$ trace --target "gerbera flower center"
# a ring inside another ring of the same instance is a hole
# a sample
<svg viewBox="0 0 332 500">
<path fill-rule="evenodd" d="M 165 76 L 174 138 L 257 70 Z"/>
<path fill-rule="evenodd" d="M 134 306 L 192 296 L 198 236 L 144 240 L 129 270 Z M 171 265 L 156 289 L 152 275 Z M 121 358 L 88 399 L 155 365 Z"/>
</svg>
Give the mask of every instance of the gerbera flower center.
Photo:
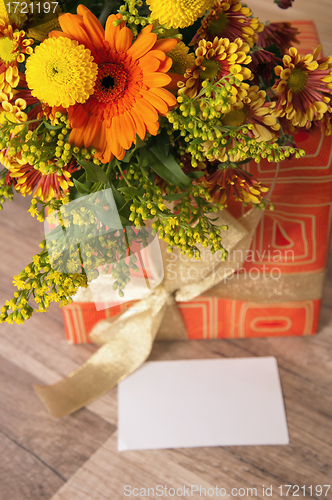
<svg viewBox="0 0 332 500">
<path fill-rule="evenodd" d="M 240 109 L 238 110 L 234 110 L 229 113 L 224 117 L 222 121 L 224 125 L 232 126 L 237 127 L 242 126 L 246 121 L 247 114 L 245 110 L 244 109 Z"/>
<path fill-rule="evenodd" d="M 105 63 L 100 65 L 99 66 L 98 75 L 95 88 L 94 97 L 99 101 L 105 103 L 115 102 L 116 101 L 123 97 L 128 87 L 129 81 L 129 76 L 124 66 L 120 63 Z"/>
<path fill-rule="evenodd" d="M 1 60 L 8 64 L 16 59 L 18 54 L 18 51 L 13 52 L 14 50 L 15 44 L 14 40 L 13 40 L 8 37 L 4 37 L 0 38 L 0 56 Z"/>
<path fill-rule="evenodd" d="M 211 34 L 216 36 L 221 35 L 228 26 L 229 22 L 228 18 L 226 14 L 222 12 L 220 12 L 217 18 L 210 21 L 208 25 L 208 29 Z"/>
<path fill-rule="evenodd" d="M 288 86 L 292 91 L 294 93 L 298 93 L 303 90 L 306 84 L 308 77 L 307 73 L 302 70 L 298 68 L 294 68 L 291 73 L 289 77 L 287 82 Z"/>
<path fill-rule="evenodd" d="M 208 79 L 209 81 L 213 81 L 217 80 L 220 70 L 220 66 L 217 61 L 212 60 L 204 59 L 201 65 L 200 73 L 199 75 L 201 80 L 203 80 Z M 205 69 L 201 68 L 204 67 Z"/>
<path fill-rule="evenodd" d="M 108 76 L 104 78 L 103 79 L 101 83 L 103 88 L 104 87 L 107 91 L 108 90 L 114 87 L 115 82 L 113 77 L 112 76 Z"/>
</svg>

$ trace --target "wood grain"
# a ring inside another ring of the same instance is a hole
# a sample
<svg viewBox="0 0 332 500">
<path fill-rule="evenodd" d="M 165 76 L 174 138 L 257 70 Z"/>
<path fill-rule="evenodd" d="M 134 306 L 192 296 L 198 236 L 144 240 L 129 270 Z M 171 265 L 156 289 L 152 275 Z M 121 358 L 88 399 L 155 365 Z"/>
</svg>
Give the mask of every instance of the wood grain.
<svg viewBox="0 0 332 500">
<path fill-rule="evenodd" d="M 309 338 L 281 338 L 197 341 L 162 342 L 154 344 L 150 360 L 220 358 L 258 356 L 275 356 L 278 361 L 290 435 L 290 444 L 285 446 L 192 448 L 188 449 L 118 452 L 116 440 L 117 412 L 117 392 L 116 388 L 74 415 L 58 420 L 51 419 L 32 389 L 33 383 L 54 383 L 82 364 L 97 348 L 91 345 L 71 346 L 65 341 L 61 312 L 55 305 L 47 314 L 37 315 L 23 326 L 0 325 L 0 500 L 119 500 L 124 498 L 124 486 L 151 488 L 161 485 L 175 488 L 193 484 L 206 489 L 217 486 L 227 488 L 227 496 L 233 488 L 257 488 L 257 499 L 267 499 L 262 490 L 263 485 L 273 487 L 273 498 L 279 498 L 278 487 L 282 484 L 307 485 L 305 498 L 310 498 L 308 485 L 332 484 L 332 263 L 328 271 L 324 291 L 319 335 Z M 17 196 L 14 202 L 6 204 L 0 216 L 0 304 L 13 294 L 12 276 L 20 271 L 38 249 L 39 242 L 43 237 L 43 226 L 27 214 L 28 200 Z M 313 19 L 317 25 L 325 54 L 332 53 L 331 20 L 332 0 L 295 0 L 294 6 L 286 11 L 281 10 L 270 0 L 248 0 L 248 4 L 261 20 Z M 219 498 L 195 493 L 191 498 Z M 332 499 L 332 485 L 328 496 L 324 498 Z M 155 495 L 149 498 L 161 498 Z"/>
<path fill-rule="evenodd" d="M 5 483 L 8 487 L 3 490 L 1 481 L 0 498 L 18 500 L 29 498 L 49 498 L 67 479 L 72 476 L 114 431 L 115 427 L 96 415 L 85 409 L 60 421 L 51 418 L 46 409 L 41 406 L 33 390 L 33 384 L 40 384 L 40 381 L 0 356 L 0 405 L 1 470 L 0 475 L 5 474 Z M 27 466 L 41 477 L 35 486 L 41 487 L 39 492 L 33 488 L 26 493 L 26 474 L 24 470 Z M 9 470 L 11 464 L 12 469 L 21 469 L 21 473 L 16 477 L 12 476 Z M 15 496 L 7 494 L 11 487 L 15 489 Z"/>
</svg>

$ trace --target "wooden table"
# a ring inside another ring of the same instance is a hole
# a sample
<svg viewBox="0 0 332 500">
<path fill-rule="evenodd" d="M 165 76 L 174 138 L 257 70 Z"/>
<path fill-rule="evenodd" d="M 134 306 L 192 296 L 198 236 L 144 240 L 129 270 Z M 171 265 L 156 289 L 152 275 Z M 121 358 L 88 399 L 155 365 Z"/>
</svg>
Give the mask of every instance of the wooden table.
<svg viewBox="0 0 332 500">
<path fill-rule="evenodd" d="M 257 488 L 257 498 L 264 499 L 263 486 L 272 488 L 274 498 L 279 498 L 280 485 L 307 485 L 306 497 L 310 496 L 310 485 L 331 485 L 327 498 L 332 498 L 332 399 L 331 393 L 332 371 L 332 264 L 325 285 L 319 335 L 311 338 L 287 338 L 155 343 L 150 360 L 261 356 L 276 356 L 278 360 L 290 435 L 290 444 L 286 446 L 220 447 L 126 452 L 118 453 L 116 444 L 117 424 L 117 389 L 113 390 L 81 411 L 57 421 L 50 417 L 33 391 L 32 384 L 53 383 L 82 364 L 95 350 L 95 346 L 69 346 L 65 340 L 61 312 L 55 305 L 47 314 L 36 315 L 23 326 L 0 325 L 0 500 L 111 500 L 124 499 L 124 485 L 140 488 L 154 488 L 158 485 L 176 488 L 186 485 L 197 485 L 207 489 L 216 486 L 227 489 L 227 497 L 233 488 L 241 489 L 242 498 L 251 498 Z M 16 196 L 15 202 L 6 203 L 4 211 L 0 215 L 1 252 L 0 267 L 0 304 L 13 294 L 12 278 L 29 262 L 29 257 L 38 251 L 38 244 L 43 236 L 43 226 L 27 214 L 28 200 Z M 248 0 L 248 4 L 261 19 L 314 19 L 318 26 L 325 53 L 332 53 L 331 21 L 332 11 L 332 0 L 296 0 L 293 9 L 282 11 L 270 0 Z M 213 498 L 196 494 L 192 498 Z M 301 499 L 304 495 L 301 489 L 298 494 Z M 313 490 L 313 498 L 320 498 Z"/>
</svg>

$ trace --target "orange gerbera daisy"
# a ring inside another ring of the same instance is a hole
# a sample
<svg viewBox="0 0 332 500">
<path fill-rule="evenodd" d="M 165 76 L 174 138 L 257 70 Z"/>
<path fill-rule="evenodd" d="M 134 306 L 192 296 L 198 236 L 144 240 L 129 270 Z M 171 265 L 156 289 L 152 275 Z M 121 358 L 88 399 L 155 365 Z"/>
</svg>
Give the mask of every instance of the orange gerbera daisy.
<svg viewBox="0 0 332 500">
<path fill-rule="evenodd" d="M 90 50 L 94 60 L 98 67 L 98 72 L 93 93 L 84 104 L 78 103 L 68 108 L 69 123 L 72 130 L 69 141 L 79 147 L 93 146 L 97 151 L 96 157 L 104 163 L 109 162 L 114 156 L 121 160 L 136 140 L 136 134 L 143 140 L 148 132 L 156 136 L 159 126 L 159 115 L 166 115 L 170 107 L 176 105 L 176 99 L 172 94 L 163 88 L 171 82 L 171 77 L 166 74 L 173 62 L 166 54 L 178 43 L 176 39 L 162 39 L 157 42 L 157 35 L 152 33 L 153 25 L 149 25 L 143 29 L 134 43 L 131 30 L 127 28 L 121 14 L 108 16 L 105 31 L 95 16 L 85 6 L 81 5 L 77 9 L 78 15 L 65 14 L 59 18 L 63 32 L 50 32 L 51 37 L 67 37 L 76 40 Z M 121 23 L 114 27 L 114 21 Z"/>
</svg>

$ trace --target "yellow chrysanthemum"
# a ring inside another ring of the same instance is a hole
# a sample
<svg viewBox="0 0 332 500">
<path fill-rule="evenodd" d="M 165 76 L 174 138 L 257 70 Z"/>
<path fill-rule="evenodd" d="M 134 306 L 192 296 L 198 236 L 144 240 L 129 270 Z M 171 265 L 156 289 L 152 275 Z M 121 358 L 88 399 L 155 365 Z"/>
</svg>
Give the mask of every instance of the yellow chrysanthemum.
<svg viewBox="0 0 332 500">
<path fill-rule="evenodd" d="M 4 20 L 8 23 L 15 26 L 17 28 L 23 25 L 28 18 L 26 14 L 28 14 L 27 6 L 27 2 L 23 0 L 17 0 L 19 1 L 11 0 L 6 0 L 6 4 L 3 0 L 0 3 L 0 18 Z M 4 15 L 3 6 L 5 6 L 6 12 L 7 15 Z"/>
<path fill-rule="evenodd" d="M 27 104 L 25 100 L 21 98 L 16 99 L 13 103 L 13 93 L 9 93 L 0 92 L 0 129 L 3 124 L 6 121 L 13 123 L 21 124 L 27 121 L 27 114 L 22 110 L 26 110 Z M 12 134 L 16 134 L 22 129 L 23 125 L 19 125 L 10 131 Z M 6 160 L 0 152 L 0 162 L 6 166 Z"/>
<path fill-rule="evenodd" d="M 159 20 L 160 24 L 165 24 L 168 28 L 172 27 L 177 28 L 184 28 L 193 24 L 198 18 L 202 17 L 207 10 L 212 7 L 214 0 L 147 0 L 147 4 L 149 5 L 152 12 L 151 17 Z"/>
<path fill-rule="evenodd" d="M 1 0 L 0 3 L 0 19 L 1 19 L 7 23 L 9 23 L 9 19 L 6 5 L 4 1 L 5 0 Z"/>
<path fill-rule="evenodd" d="M 248 135 L 254 138 L 259 142 L 264 141 L 269 141 L 276 138 L 276 132 L 281 128 L 275 116 L 272 115 L 275 104 L 276 103 L 266 102 L 266 92 L 263 90 L 259 90 L 258 86 L 254 85 L 249 88 L 246 99 L 242 102 L 238 102 L 233 105 L 231 111 L 225 115 L 222 121 L 224 125 L 239 127 L 246 124 L 250 124 L 254 127 L 248 131 Z"/>
<path fill-rule="evenodd" d="M 266 102 L 266 92 L 255 85 L 250 87 L 245 98 L 242 102 L 237 102 L 232 105 L 229 111 L 221 119 L 223 126 L 238 127 L 250 125 L 246 134 L 257 142 L 267 142 L 276 140 L 280 129 L 280 125 L 273 113 L 275 102 Z M 214 148 L 213 141 L 205 141 L 203 144 L 203 149 L 209 161 L 218 161 L 223 163 L 229 160 L 233 162 L 237 162 L 246 158 L 244 150 L 238 149 L 235 154 L 232 153 L 234 146 L 234 142 L 232 139 L 225 147 L 217 150 Z"/>
<path fill-rule="evenodd" d="M 31 195 L 40 199 L 46 202 L 52 199 L 59 199 L 68 194 L 69 188 L 74 185 L 71 179 L 72 172 L 76 170 L 77 166 L 73 163 L 68 164 L 65 169 L 53 173 L 37 170 L 31 165 L 18 153 L 15 157 L 11 158 L 6 166 L 10 173 L 10 177 L 15 181 L 15 190 L 24 196 Z"/>
<path fill-rule="evenodd" d="M 279 78 L 273 87 L 278 99 L 274 112 L 275 116 L 280 117 L 284 117 L 291 122 L 293 126 L 305 127 L 309 128 L 313 121 L 322 120 L 329 107 L 332 94 L 332 56 L 319 59 L 321 46 L 318 46 L 313 54 L 309 54 L 302 57 L 298 54 L 297 50 L 292 46 L 289 50 L 289 55 L 283 56 L 283 66 L 277 66 L 274 71 Z"/>
<path fill-rule="evenodd" d="M 189 48 L 183 42 L 179 42 L 167 55 L 171 58 L 173 62 L 172 66 L 170 70 L 173 73 L 184 76 L 185 72 L 194 65 L 195 59 L 195 53 L 189 53 Z"/>
<path fill-rule="evenodd" d="M 216 36 L 213 42 L 204 40 L 200 40 L 198 46 L 195 51 L 195 63 L 185 74 L 186 81 L 178 84 L 180 88 L 179 93 L 183 93 L 190 98 L 194 98 L 200 91 L 204 80 L 212 82 L 216 81 L 231 74 L 235 78 L 243 82 L 240 87 L 232 86 L 232 96 L 231 101 L 243 100 L 249 87 L 244 81 L 250 79 L 251 75 L 250 69 L 246 67 L 251 61 L 251 57 L 249 54 L 250 46 L 238 37 L 232 44 L 227 38 L 219 39 Z"/>
<path fill-rule="evenodd" d="M 237 0 L 217 0 L 206 18 L 202 21 L 201 26 L 197 32 L 190 45 L 197 43 L 202 39 L 213 41 L 216 36 L 219 38 L 227 38 L 232 41 L 239 37 L 248 43 L 252 48 L 257 38 L 256 33 L 262 31 L 264 27 L 257 19 L 252 17 L 252 12 L 248 7 L 244 6 Z"/>
<path fill-rule="evenodd" d="M 31 90 L 31 94 L 42 102 L 52 106 L 62 106 L 66 108 L 77 103 L 81 104 L 87 101 L 94 90 L 94 85 L 98 72 L 98 68 L 93 59 L 90 50 L 81 45 L 77 41 L 64 37 L 47 39 L 35 49 L 35 53 L 27 59 L 26 70 L 26 77 L 28 86 Z"/>
<path fill-rule="evenodd" d="M 24 62 L 26 53 L 28 55 L 32 53 L 31 45 L 33 44 L 33 40 L 25 37 L 26 34 L 23 30 L 19 30 L 2 19 L 0 19 L 0 90 L 6 92 L 11 92 L 13 88 L 18 86 L 20 79 L 18 67 L 18 64 Z"/>
<path fill-rule="evenodd" d="M 319 121 L 317 121 L 317 125 L 320 126 L 322 133 L 328 136 L 332 135 L 332 107 L 330 106 L 329 106 L 327 111 Z"/>
</svg>

